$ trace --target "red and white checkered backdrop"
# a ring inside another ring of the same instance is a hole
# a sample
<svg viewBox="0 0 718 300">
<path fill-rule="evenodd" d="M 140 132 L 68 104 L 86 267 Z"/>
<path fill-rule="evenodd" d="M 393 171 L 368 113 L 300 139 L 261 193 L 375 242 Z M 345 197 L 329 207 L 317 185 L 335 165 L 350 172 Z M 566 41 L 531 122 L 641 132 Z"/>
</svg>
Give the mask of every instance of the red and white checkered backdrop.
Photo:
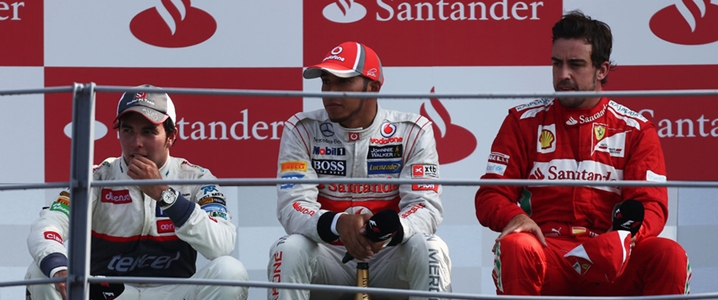
<svg viewBox="0 0 718 300">
<path fill-rule="evenodd" d="M 608 90 L 718 89 L 718 0 L 542 0 L 311 0 L 301 1 L 271 0 L 216 1 L 206 0 L 120 0 L 27 1 L 0 1 L 0 76 L 3 89 L 68 86 L 75 82 L 130 86 L 148 83 L 162 87 L 254 89 L 319 91 L 320 80 L 304 80 L 301 75 L 303 67 L 318 62 L 335 44 L 352 39 L 372 47 L 382 59 L 386 80 L 381 92 L 405 93 L 551 92 L 551 27 L 565 11 L 578 9 L 610 25 L 614 33 L 613 61 L 619 66 L 610 72 Z M 170 95 L 176 103 L 180 138 L 172 153 L 210 169 L 220 178 L 274 177 L 283 122 L 294 112 L 322 107 L 318 99 L 180 95 Z M 71 97 L 68 93 L 0 98 L 4 129 L 0 129 L 0 144 L 13 146 L 0 151 L 2 171 L 14 170 L 2 182 L 67 181 L 69 176 Z M 484 172 L 490 145 L 509 108 L 532 99 L 434 99 L 380 100 L 381 106 L 424 114 L 435 122 L 443 178 L 478 179 Z M 658 125 L 670 180 L 718 180 L 718 160 L 712 157 L 718 146 L 718 102 L 714 97 L 616 98 Z M 120 156 L 120 148 L 112 122 L 120 93 L 97 93 L 95 163 L 109 156 Z M 474 218 L 465 224 L 478 225 Z M 273 203 L 273 198 L 261 201 Z"/>
<path fill-rule="evenodd" d="M 527 1 L 505 0 L 467 1 L 318 0 L 314 1 L 113 1 L 80 0 L 72 1 L 32 1 L 0 2 L 0 29 L 6 41 L 0 51 L 1 66 L 37 68 L 45 87 L 67 85 L 77 82 L 132 86 L 144 83 L 172 87 L 300 90 L 317 91 L 318 84 L 301 79 L 302 67 L 316 62 L 333 46 L 348 39 L 365 43 L 378 52 L 387 71 L 384 92 L 472 92 L 551 91 L 550 77 L 551 26 L 565 10 L 579 8 L 610 25 L 615 35 L 613 60 L 619 65 L 609 76 L 611 90 L 648 89 L 717 89 L 718 61 L 718 1 Z M 305 107 L 303 99 L 173 95 L 177 103 L 181 141 L 172 154 L 198 160 L 221 177 L 272 177 L 283 120 Z M 666 155 L 669 179 L 690 180 L 718 179 L 718 160 L 707 159 L 718 144 L 718 103 L 702 98 L 677 97 L 645 99 L 618 99 L 657 124 Z M 450 175 L 461 177 L 477 177 L 498 124 L 510 105 L 531 99 L 495 101 L 415 100 L 407 106 L 395 100 L 383 102 L 419 113 L 421 105 L 438 126 L 440 154 L 444 163 L 462 164 L 475 171 Z M 45 180 L 60 181 L 68 179 L 69 143 L 66 126 L 71 121 L 71 100 L 66 93 L 44 96 Z M 107 156 L 120 154 L 111 122 L 119 93 L 98 94 L 96 162 Z M 467 128 L 472 134 L 453 134 Z"/>
</svg>

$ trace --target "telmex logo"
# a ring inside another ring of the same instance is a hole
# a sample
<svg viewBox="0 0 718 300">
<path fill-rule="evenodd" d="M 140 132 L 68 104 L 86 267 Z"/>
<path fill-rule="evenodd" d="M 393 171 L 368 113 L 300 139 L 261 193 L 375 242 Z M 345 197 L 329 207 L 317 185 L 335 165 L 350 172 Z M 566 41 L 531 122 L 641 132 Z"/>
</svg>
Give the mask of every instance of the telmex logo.
<svg viewBox="0 0 718 300">
<path fill-rule="evenodd" d="M 658 37 L 668 42 L 686 45 L 698 45 L 712 43 L 718 41 L 718 4 L 718 0 L 683 0 L 662 9 L 652 16 L 649 23 L 651 31 Z"/>
<path fill-rule="evenodd" d="M 209 39 L 215 33 L 217 26 L 216 22 L 212 16 L 206 12 L 200 9 L 191 6 L 191 0 L 161 0 L 161 5 L 156 6 L 143 11 L 136 15 L 130 22 L 130 29 L 134 36 L 143 42 L 158 47 L 178 48 L 191 46 L 199 44 Z"/>
<path fill-rule="evenodd" d="M 459 1 L 450 1 L 440 0 L 436 2 L 420 2 L 416 3 L 402 2 L 395 7 L 390 5 L 383 0 L 375 0 L 379 9 L 376 14 L 376 21 L 389 21 L 395 19 L 399 21 L 433 21 L 437 20 L 444 21 L 449 20 L 453 21 L 496 20 L 539 20 L 538 12 L 539 8 L 544 6 L 543 1 L 534 1 L 530 2 L 518 1 L 510 5 L 508 0 L 476 1 L 470 1 L 466 3 Z M 324 8 L 322 13 L 327 20 L 338 23 L 352 23 L 363 19 L 367 14 L 367 10 L 364 6 L 353 0 L 337 0 Z"/>
<path fill-rule="evenodd" d="M 439 99 L 435 98 L 430 98 L 430 106 L 426 106 L 423 102 L 420 108 L 420 114 L 433 122 L 434 135 L 437 145 L 437 151 L 439 154 L 439 163 L 443 164 L 455 162 L 464 159 L 474 152 L 477 146 L 477 141 L 475 136 L 467 129 L 452 123 L 450 115 Z M 427 111 L 427 107 L 434 108 L 431 112 L 432 117 Z M 430 92 L 434 93 L 435 89 L 432 87 Z"/>
</svg>

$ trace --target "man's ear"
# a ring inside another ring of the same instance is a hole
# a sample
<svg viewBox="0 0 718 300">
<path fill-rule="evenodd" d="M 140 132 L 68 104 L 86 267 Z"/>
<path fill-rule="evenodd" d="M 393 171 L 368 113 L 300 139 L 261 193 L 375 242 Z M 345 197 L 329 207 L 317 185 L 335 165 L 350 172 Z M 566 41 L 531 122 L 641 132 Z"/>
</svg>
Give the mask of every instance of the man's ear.
<svg viewBox="0 0 718 300">
<path fill-rule="evenodd" d="M 611 62 L 607 61 L 601 64 L 601 65 L 597 70 L 597 74 L 596 76 L 598 81 L 602 81 L 603 79 L 607 77 L 610 69 L 610 63 Z"/>
<path fill-rule="evenodd" d="M 367 92 L 379 92 L 381 88 L 381 85 L 379 81 L 370 81 L 368 85 L 368 89 Z"/>
<path fill-rule="evenodd" d="M 178 134 L 178 129 L 179 128 L 175 127 L 175 131 L 172 133 L 168 133 L 167 136 L 167 144 L 168 148 L 172 147 L 176 141 Z"/>
</svg>

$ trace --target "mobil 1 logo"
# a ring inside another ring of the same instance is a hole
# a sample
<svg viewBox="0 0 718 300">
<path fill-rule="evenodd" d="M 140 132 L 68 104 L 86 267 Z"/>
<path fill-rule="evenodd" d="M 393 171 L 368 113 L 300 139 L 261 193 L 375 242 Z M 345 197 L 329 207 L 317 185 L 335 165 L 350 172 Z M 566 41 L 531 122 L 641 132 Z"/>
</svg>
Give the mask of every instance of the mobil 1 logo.
<svg viewBox="0 0 718 300">
<path fill-rule="evenodd" d="M 330 160 L 316 159 L 312 159 L 312 166 L 316 173 L 319 174 L 327 175 L 346 176 L 346 160 Z"/>
</svg>

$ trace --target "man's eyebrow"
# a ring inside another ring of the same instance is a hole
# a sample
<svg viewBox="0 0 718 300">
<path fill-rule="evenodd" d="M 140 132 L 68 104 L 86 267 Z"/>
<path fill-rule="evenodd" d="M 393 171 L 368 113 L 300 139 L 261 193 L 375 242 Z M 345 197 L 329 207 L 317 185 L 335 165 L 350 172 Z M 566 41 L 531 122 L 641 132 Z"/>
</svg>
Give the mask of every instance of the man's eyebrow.
<svg viewBox="0 0 718 300">
<path fill-rule="evenodd" d="M 567 62 L 572 63 L 587 63 L 587 60 L 586 60 L 582 58 L 571 58 L 567 60 Z M 563 60 L 559 58 L 555 57 L 551 57 L 551 60 L 555 62 L 562 62 Z"/>
<path fill-rule="evenodd" d="M 587 60 L 586 60 L 582 58 L 572 58 L 567 60 L 569 61 L 567 62 L 578 63 L 587 63 Z"/>
</svg>

